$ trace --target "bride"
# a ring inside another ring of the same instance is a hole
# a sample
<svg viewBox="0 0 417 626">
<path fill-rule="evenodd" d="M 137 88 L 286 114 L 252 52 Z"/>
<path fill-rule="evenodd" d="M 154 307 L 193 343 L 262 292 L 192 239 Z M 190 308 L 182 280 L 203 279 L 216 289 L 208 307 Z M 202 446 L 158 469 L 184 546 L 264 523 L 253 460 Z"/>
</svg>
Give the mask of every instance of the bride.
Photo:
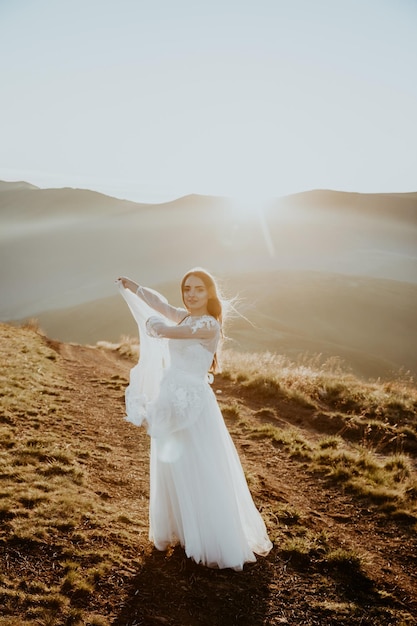
<svg viewBox="0 0 417 626">
<path fill-rule="evenodd" d="M 126 391 L 126 419 L 137 425 L 145 423 L 151 439 L 149 537 L 157 549 L 164 550 L 170 545 L 181 543 L 188 557 L 205 566 L 241 570 L 244 563 L 256 561 L 255 554 L 266 556 L 272 547 L 263 520 L 252 499 L 237 452 L 225 424 L 214 394 L 209 384 L 218 368 L 217 350 L 222 334 L 222 305 L 215 280 L 207 271 L 197 268 L 186 273 L 180 284 L 184 308 L 172 307 L 161 295 L 125 277 L 118 278 L 120 290 L 139 326 L 140 342 L 140 359 L 130 376 L 130 383 Z"/>
</svg>

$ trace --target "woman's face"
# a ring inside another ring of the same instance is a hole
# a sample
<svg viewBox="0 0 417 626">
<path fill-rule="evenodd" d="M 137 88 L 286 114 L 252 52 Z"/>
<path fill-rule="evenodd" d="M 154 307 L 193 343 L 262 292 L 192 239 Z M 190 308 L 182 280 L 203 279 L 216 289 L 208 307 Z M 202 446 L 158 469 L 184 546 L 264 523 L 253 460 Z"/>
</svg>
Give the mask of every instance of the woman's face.
<svg viewBox="0 0 417 626">
<path fill-rule="evenodd" d="M 183 300 L 186 307 L 191 315 L 203 315 L 208 313 L 207 309 L 208 299 L 208 291 L 203 281 L 195 275 L 189 275 L 186 280 L 183 287 Z"/>
</svg>

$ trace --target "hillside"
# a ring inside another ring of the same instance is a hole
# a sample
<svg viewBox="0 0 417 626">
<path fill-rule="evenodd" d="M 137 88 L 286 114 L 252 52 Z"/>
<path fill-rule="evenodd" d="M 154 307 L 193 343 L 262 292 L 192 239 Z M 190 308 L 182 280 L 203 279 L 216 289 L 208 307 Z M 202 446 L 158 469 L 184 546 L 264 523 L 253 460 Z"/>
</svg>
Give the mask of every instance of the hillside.
<svg viewBox="0 0 417 626">
<path fill-rule="evenodd" d="M 338 357 L 357 375 L 366 379 L 382 377 L 389 379 L 400 371 L 407 371 L 417 377 L 417 284 L 381 279 L 306 271 L 291 271 L 249 272 L 237 273 L 227 281 L 237 295 L 236 312 L 232 312 L 226 331 L 230 347 L 241 352 L 266 350 L 294 358 L 301 354 L 321 354 L 327 357 Z M 49 336 L 64 341 L 92 344 L 104 337 L 116 343 L 123 335 L 136 336 L 136 323 L 118 293 L 110 297 L 64 309 L 47 311 L 36 316 L 40 325 Z M 177 281 L 158 286 L 171 303 L 181 306 Z"/>
<path fill-rule="evenodd" d="M 227 297 L 238 296 L 238 309 L 249 321 L 235 319 L 230 331 L 231 346 L 240 351 L 270 350 L 293 358 L 306 353 L 341 358 L 354 373 L 365 378 L 388 378 L 405 369 L 417 376 L 417 254 L 417 194 L 359 194 L 320 189 L 266 201 L 191 195 L 158 205 L 140 204 L 81 189 L 39 189 L 24 182 L 0 183 L 0 321 L 20 323 L 34 317 L 49 336 L 57 340 L 93 344 L 103 337 L 116 342 L 121 335 L 135 333 L 133 322 L 116 292 L 113 280 L 120 275 L 127 275 L 148 286 L 161 290 L 174 303 L 179 303 L 178 284 L 183 273 L 197 264 L 206 267 L 224 282 Z"/>
<path fill-rule="evenodd" d="M 149 442 L 145 432 L 124 421 L 123 400 L 129 372 L 137 357 L 131 344 L 88 346 L 51 341 L 34 328 L 0 325 L 1 388 L 0 405 L 1 458 L 0 541 L 0 625 L 7 626 L 83 624 L 93 626 L 117 625 L 220 626 L 237 623 L 246 626 L 301 624 L 308 626 L 372 626 L 411 625 L 417 623 L 417 502 L 416 458 L 417 454 L 417 393 L 408 380 L 365 384 L 328 362 L 295 364 L 269 355 L 224 354 L 224 370 L 213 385 L 241 458 L 253 496 L 265 519 L 274 547 L 270 555 L 240 572 L 208 570 L 188 561 L 179 547 L 163 554 L 153 550 L 147 539 L 147 517 Z"/>
<path fill-rule="evenodd" d="M 0 281 L 2 288 L 0 319 L 6 321 L 36 316 L 46 311 L 69 308 L 112 296 L 114 292 L 114 278 L 121 274 L 136 276 L 141 283 L 153 286 L 179 280 L 185 271 L 196 265 L 204 266 L 229 281 L 232 293 L 234 277 L 246 273 L 309 271 L 366 277 L 416 283 L 417 199 L 413 194 L 342 194 L 338 192 L 310 192 L 268 202 L 244 201 L 205 196 L 189 196 L 164 204 L 144 205 L 117 199 L 87 190 L 71 189 L 32 189 L 25 186 L 14 188 L 0 181 Z"/>
</svg>

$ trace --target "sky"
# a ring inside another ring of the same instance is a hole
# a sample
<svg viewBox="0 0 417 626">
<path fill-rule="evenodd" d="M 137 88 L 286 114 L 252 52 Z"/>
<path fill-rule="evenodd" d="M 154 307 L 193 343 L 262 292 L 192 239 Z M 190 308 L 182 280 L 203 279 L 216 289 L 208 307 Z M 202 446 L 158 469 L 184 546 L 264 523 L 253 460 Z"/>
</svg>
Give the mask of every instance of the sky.
<svg viewBox="0 0 417 626">
<path fill-rule="evenodd" d="M 157 202 L 191 193 L 248 197 L 279 196 L 310 189 L 322 188 L 371 193 L 417 191 L 417 0 L 59 0 L 0 0 L 0 180 L 25 180 L 42 187 L 83 187 L 138 201 Z"/>
</svg>

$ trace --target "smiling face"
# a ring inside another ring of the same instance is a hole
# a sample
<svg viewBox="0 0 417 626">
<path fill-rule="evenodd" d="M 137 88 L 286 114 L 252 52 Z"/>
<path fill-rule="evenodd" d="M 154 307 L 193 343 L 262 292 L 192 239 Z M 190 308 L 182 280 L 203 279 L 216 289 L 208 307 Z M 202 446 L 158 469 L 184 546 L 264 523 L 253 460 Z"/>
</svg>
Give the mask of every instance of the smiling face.
<svg viewBox="0 0 417 626">
<path fill-rule="evenodd" d="M 206 287 L 202 279 L 191 273 L 186 279 L 183 285 L 182 295 L 185 306 L 191 315 L 204 315 L 208 313 L 207 307 L 209 295 Z"/>
</svg>

